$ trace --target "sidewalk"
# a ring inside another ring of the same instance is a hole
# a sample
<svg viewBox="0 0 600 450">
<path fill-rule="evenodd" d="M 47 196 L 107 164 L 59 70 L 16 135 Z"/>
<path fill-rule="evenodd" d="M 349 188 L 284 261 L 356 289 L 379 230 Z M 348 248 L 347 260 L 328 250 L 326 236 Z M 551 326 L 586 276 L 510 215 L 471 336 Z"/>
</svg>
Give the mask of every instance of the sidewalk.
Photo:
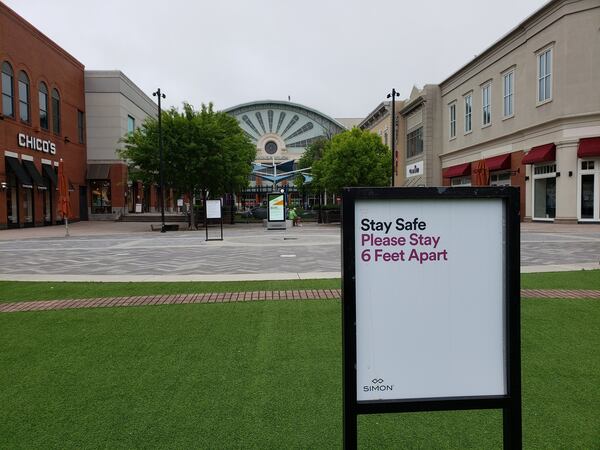
<svg viewBox="0 0 600 450">
<path fill-rule="evenodd" d="M 126 222 L 104 221 L 85 221 L 69 224 L 69 232 L 72 237 L 119 235 L 137 233 L 145 234 L 151 232 L 151 222 Z M 600 233 L 600 224 L 561 224 L 534 222 L 521 223 L 521 232 L 556 233 Z M 65 225 L 53 225 L 53 226 L 0 230 L 0 240 L 52 238 L 65 238 Z M 245 223 L 239 222 L 234 225 L 226 225 L 226 228 L 234 229 L 253 228 L 262 229 L 262 223 Z M 339 228 L 339 224 L 317 224 L 313 222 L 304 222 L 304 227 Z M 189 231 L 189 233 L 204 233 L 204 228 L 197 230 Z M 186 226 L 182 226 L 179 232 L 187 232 Z"/>
<path fill-rule="evenodd" d="M 104 298 L 76 299 L 39 301 L 32 301 L 5 303 L 0 304 L 0 313 L 48 310 L 115 307 L 201 303 L 220 303 L 260 301 L 295 300 L 328 300 L 341 298 L 341 289 L 324 289 L 318 290 L 257 291 L 247 292 L 184 294 Z M 600 290 L 570 290 L 522 289 L 521 298 L 552 298 L 575 299 L 583 298 L 600 299 Z"/>
</svg>

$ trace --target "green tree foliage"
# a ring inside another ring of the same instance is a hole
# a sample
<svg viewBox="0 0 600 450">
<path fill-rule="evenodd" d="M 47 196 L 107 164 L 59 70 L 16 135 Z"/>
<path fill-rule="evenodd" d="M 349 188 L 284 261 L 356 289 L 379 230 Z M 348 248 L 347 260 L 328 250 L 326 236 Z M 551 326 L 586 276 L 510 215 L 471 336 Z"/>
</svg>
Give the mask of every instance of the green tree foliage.
<svg viewBox="0 0 600 450">
<path fill-rule="evenodd" d="M 302 169 L 311 168 L 315 162 L 321 159 L 324 151 L 329 142 L 329 140 L 325 138 L 318 140 L 307 146 L 302 156 L 298 161 L 298 169 Z M 306 184 L 302 175 L 298 175 L 294 181 L 294 183 L 300 192 L 307 194 L 308 193 L 314 193 L 319 191 L 319 187 L 314 178 L 311 183 Z"/>
<path fill-rule="evenodd" d="M 212 104 L 204 105 L 197 112 L 190 104 L 184 104 L 182 113 L 174 108 L 162 112 L 164 175 L 165 184 L 179 191 L 191 194 L 209 191 L 212 197 L 228 192 L 234 192 L 246 187 L 248 178 L 256 152 L 255 147 L 244 134 L 236 119 L 223 112 L 214 112 Z M 142 126 L 122 139 L 125 145 L 119 155 L 130 163 L 132 177 L 147 182 L 159 182 L 159 152 L 158 119 L 151 117 L 145 120 Z"/>
<path fill-rule="evenodd" d="M 325 146 L 322 158 L 314 162 L 312 172 L 318 186 L 332 193 L 340 193 L 343 187 L 376 186 L 389 186 L 391 177 L 391 150 L 381 142 L 381 138 L 374 133 L 355 128 L 335 136 Z"/>
</svg>

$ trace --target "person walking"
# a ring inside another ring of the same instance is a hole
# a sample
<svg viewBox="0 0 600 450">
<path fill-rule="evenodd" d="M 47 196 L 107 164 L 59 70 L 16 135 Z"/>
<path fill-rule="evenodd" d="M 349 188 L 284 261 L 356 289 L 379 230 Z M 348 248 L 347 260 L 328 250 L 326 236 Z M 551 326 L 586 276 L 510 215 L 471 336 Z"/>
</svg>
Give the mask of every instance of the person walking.
<svg viewBox="0 0 600 450">
<path fill-rule="evenodd" d="M 292 220 L 293 226 L 297 226 L 298 222 L 298 216 L 295 207 L 293 208 L 291 208 L 288 215 L 289 219 Z"/>
</svg>

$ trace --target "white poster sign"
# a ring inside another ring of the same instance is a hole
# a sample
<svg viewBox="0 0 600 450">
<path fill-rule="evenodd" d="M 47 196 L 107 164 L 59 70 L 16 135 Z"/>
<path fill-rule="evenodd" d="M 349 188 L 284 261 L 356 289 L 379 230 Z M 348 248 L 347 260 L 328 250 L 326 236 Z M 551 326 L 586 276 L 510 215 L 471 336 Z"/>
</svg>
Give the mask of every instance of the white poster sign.
<svg viewBox="0 0 600 450">
<path fill-rule="evenodd" d="M 214 219 L 221 218 L 221 200 L 207 200 L 206 203 L 206 217 L 209 219 Z"/>
<path fill-rule="evenodd" d="M 356 337 L 357 351 L 357 401 L 506 395 L 504 302 L 505 296 L 505 245 L 503 200 L 495 198 L 474 199 L 372 200 L 357 200 L 355 206 Z"/>
<path fill-rule="evenodd" d="M 183 203 L 183 199 L 179 198 L 181 199 L 177 199 L 177 206 L 179 207 L 183 207 L 184 201 Z"/>
</svg>

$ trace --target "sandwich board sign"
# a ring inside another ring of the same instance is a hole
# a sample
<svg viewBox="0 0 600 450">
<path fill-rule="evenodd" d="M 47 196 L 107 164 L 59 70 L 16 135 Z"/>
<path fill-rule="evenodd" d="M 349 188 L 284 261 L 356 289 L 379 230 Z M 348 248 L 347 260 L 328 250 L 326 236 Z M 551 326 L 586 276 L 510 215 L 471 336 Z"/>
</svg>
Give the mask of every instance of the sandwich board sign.
<svg viewBox="0 0 600 450">
<path fill-rule="evenodd" d="M 206 200 L 205 205 L 205 223 L 206 241 L 213 240 L 223 240 L 223 229 L 222 206 L 222 202 L 220 198 L 215 200 Z M 220 226 L 220 238 L 209 238 L 209 234 L 208 230 L 209 226 L 209 220 L 213 219 L 213 224 L 217 219 Z"/>
<path fill-rule="evenodd" d="M 422 411 L 496 408 L 504 410 L 504 448 L 521 448 L 520 339 L 519 312 L 519 189 L 511 187 L 472 188 L 347 188 L 343 190 L 342 204 L 344 420 L 344 448 L 356 448 L 357 414 Z"/>
</svg>

